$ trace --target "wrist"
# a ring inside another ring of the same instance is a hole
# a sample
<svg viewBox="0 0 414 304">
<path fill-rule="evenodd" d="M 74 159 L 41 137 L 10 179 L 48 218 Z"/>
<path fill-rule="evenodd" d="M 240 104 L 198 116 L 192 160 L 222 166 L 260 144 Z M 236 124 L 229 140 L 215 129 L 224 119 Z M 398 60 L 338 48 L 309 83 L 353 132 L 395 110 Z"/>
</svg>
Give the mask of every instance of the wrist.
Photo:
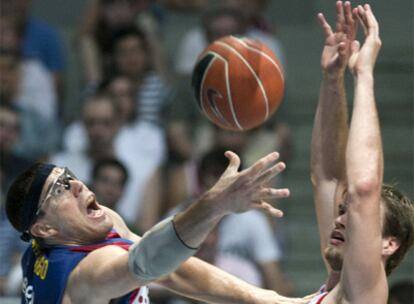
<svg viewBox="0 0 414 304">
<path fill-rule="evenodd" d="M 203 213 L 209 218 L 213 220 L 219 220 L 223 217 L 231 212 L 225 209 L 228 204 L 226 204 L 220 197 L 220 195 L 218 195 L 213 191 L 215 190 L 209 190 L 201 196 L 199 201 L 198 203 L 200 208 L 206 211 Z"/>
<path fill-rule="evenodd" d="M 340 82 L 344 81 L 344 74 L 345 74 L 343 70 L 339 71 L 332 72 L 332 71 L 323 70 L 323 74 L 322 75 L 324 80 L 332 82 Z"/>
<path fill-rule="evenodd" d="M 374 77 L 373 72 L 373 70 L 367 69 L 362 69 L 360 70 L 355 70 L 355 72 L 353 74 L 354 78 L 360 80 L 362 79 L 371 80 L 373 81 Z"/>
</svg>

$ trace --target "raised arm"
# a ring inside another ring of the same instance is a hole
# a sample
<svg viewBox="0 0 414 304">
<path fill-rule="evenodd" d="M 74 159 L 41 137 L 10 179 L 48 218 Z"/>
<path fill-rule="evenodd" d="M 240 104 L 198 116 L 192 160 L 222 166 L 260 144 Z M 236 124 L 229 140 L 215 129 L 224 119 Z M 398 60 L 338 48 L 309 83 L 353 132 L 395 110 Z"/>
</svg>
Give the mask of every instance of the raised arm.
<svg viewBox="0 0 414 304">
<path fill-rule="evenodd" d="M 99 303 L 122 295 L 138 287 L 159 279 L 164 276 L 176 270 L 180 264 L 190 257 L 215 225 L 224 215 L 235 212 L 243 212 L 251 208 L 259 208 L 281 217 L 281 211 L 274 208 L 263 200 L 286 197 L 290 192 L 286 189 L 275 189 L 265 187 L 269 180 L 285 168 L 285 164 L 280 162 L 272 165 L 278 159 L 278 153 L 273 153 L 261 159 L 251 167 L 239 172 L 240 161 L 237 155 L 227 151 L 226 156 L 230 159 L 230 164 L 217 183 L 189 208 L 174 218 L 158 224 L 127 252 L 120 248 L 113 246 L 108 246 L 95 251 L 82 260 L 72 273 L 69 280 L 66 296 L 77 301 L 88 299 L 88 303 Z M 209 291 L 209 285 L 205 285 L 205 292 Z M 90 293 L 94 293 L 94 298 L 90 299 Z M 193 280 L 201 281 L 200 277 Z"/>
<path fill-rule="evenodd" d="M 350 44 L 355 37 L 356 27 L 353 17 L 350 3 L 338 1 L 336 5 L 336 29 L 335 33 L 322 14 L 318 14 L 318 19 L 325 35 L 325 43 L 321 58 L 322 77 L 319 100 L 314 122 L 311 147 L 311 177 L 314 193 L 314 200 L 320 236 L 320 243 L 322 254 L 326 247 L 334 218 L 334 197 L 338 184 L 343 182 L 345 178 L 345 152 L 348 135 L 348 117 L 347 104 L 344 86 L 344 74 L 350 54 Z M 330 268 L 325 260 L 326 269 L 330 272 Z"/>
<path fill-rule="evenodd" d="M 378 23 L 369 5 L 365 4 L 354 9 L 354 13 L 360 21 L 364 29 L 365 41 L 361 48 L 358 41 L 354 41 L 351 46 L 352 52 L 349 62 L 349 66 L 354 78 L 354 103 L 346 155 L 346 172 L 348 187 L 346 205 L 346 227 L 344 260 L 341 279 L 345 300 L 350 303 L 386 303 L 388 290 L 386 276 L 382 259 L 382 236 L 380 198 L 383 175 L 383 154 L 379 122 L 374 94 L 374 77 L 373 72 L 378 53 L 381 46 Z"/>
</svg>

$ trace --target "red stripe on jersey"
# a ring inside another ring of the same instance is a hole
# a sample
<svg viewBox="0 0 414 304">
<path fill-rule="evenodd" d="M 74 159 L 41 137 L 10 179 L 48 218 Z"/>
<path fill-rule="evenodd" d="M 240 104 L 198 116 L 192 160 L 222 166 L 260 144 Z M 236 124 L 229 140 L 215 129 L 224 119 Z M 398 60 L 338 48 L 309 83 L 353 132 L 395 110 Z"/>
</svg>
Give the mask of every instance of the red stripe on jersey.
<svg viewBox="0 0 414 304">
<path fill-rule="evenodd" d="M 323 299 L 329 294 L 327 293 L 326 293 L 322 296 L 321 297 L 316 304 L 321 304 Z"/>
</svg>

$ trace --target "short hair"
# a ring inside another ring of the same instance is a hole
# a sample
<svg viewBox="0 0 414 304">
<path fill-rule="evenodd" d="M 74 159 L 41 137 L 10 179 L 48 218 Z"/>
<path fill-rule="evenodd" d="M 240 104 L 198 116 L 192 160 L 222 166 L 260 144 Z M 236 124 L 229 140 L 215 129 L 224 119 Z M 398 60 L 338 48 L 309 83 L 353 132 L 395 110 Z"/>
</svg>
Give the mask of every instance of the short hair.
<svg viewBox="0 0 414 304">
<path fill-rule="evenodd" d="M 9 220 L 13 227 L 20 232 L 25 232 L 26 228 L 24 225 L 22 217 L 22 209 L 26 207 L 26 198 L 29 193 L 32 184 L 38 171 L 43 165 L 43 163 L 35 163 L 25 171 L 18 176 L 11 185 L 8 190 L 6 200 L 6 213 Z"/>
<path fill-rule="evenodd" d="M 93 180 L 96 180 L 101 170 L 106 167 L 115 167 L 121 171 L 123 175 L 122 181 L 122 185 L 124 186 L 128 180 L 129 178 L 128 170 L 122 162 L 114 158 L 105 158 L 96 162 L 92 170 L 92 174 Z"/>
<path fill-rule="evenodd" d="M 383 236 L 387 237 L 388 236 L 396 237 L 401 244 L 394 254 L 387 259 L 385 269 L 388 276 L 401 262 L 407 252 L 414 243 L 414 202 L 407 197 L 402 193 L 393 185 L 383 184 L 381 192 L 381 199 L 385 206 L 384 215 Z"/>
<path fill-rule="evenodd" d="M 148 39 L 145 33 L 140 29 L 136 26 L 129 26 L 120 29 L 115 32 L 112 38 L 111 43 L 112 48 L 111 51 L 114 56 L 114 54 L 116 49 L 119 43 L 123 40 L 130 37 L 134 37 L 140 40 L 142 43 L 143 48 L 148 55 L 149 55 L 149 46 Z"/>
</svg>

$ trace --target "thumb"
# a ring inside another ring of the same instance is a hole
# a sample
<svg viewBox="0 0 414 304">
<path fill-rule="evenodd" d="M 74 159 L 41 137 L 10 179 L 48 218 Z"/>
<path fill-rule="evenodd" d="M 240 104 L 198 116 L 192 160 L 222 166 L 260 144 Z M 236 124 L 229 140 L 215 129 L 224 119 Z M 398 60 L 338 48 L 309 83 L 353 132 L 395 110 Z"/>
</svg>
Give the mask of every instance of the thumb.
<svg viewBox="0 0 414 304">
<path fill-rule="evenodd" d="M 347 54 L 347 46 L 346 42 L 340 42 L 338 46 L 338 54 L 339 54 L 338 58 L 339 62 L 341 65 L 344 64 L 346 65 L 346 62 L 345 62 Z"/>
<path fill-rule="evenodd" d="M 230 172 L 237 172 L 240 166 L 240 160 L 239 156 L 235 153 L 231 151 L 227 151 L 225 152 L 225 156 L 228 160 L 229 158 L 229 164 L 225 172 L 225 173 Z"/>
<path fill-rule="evenodd" d="M 351 52 L 353 53 L 357 53 L 360 49 L 360 42 L 358 40 L 354 40 L 353 42 L 352 40 L 351 48 Z"/>
</svg>

